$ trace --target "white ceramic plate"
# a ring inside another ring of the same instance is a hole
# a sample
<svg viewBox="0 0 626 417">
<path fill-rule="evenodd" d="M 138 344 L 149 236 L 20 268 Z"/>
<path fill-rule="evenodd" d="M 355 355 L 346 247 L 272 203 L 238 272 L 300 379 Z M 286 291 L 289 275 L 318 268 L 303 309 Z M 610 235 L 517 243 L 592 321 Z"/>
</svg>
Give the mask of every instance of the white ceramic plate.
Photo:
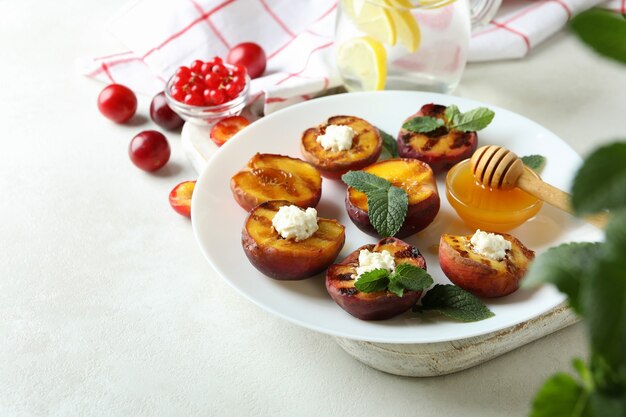
<svg viewBox="0 0 626 417">
<path fill-rule="evenodd" d="M 490 105 L 462 98 L 431 93 L 390 91 L 385 92 L 344 94 L 317 99 L 290 107 L 257 121 L 223 146 L 210 160 L 198 179 L 193 198 L 192 214 L 193 228 L 201 249 L 210 263 L 225 280 L 247 298 L 261 307 L 292 322 L 317 331 L 341 337 L 383 343 L 427 343 L 457 340 L 497 331 L 524 322 L 549 310 L 563 301 L 564 297 L 549 285 L 533 290 L 522 289 L 507 297 L 485 301 L 496 317 L 473 323 L 458 323 L 433 314 L 423 315 L 409 312 L 388 321 L 369 322 L 356 319 L 335 304 L 326 293 L 323 274 L 302 281 L 286 282 L 270 279 L 259 272 L 248 262 L 241 245 L 241 232 L 247 213 L 235 203 L 229 188 L 229 179 L 257 152 L 283 154 L 299 158 L 300 135 L 307 128 L 323 122 L 330 116 L 345 114 L 361 117 L 392 135 L 396 134 L 403 120 L 426 103 L 455 104 L 464 112 L 482 105 L 493 109 L 496 115 L 491 125 L 479 133 L 479 145 L 496 144 L 505 146 L 521 156 L 536 153 L 544 154 L 548 161 L 542 175 L 544 180 L 566 190 L 580 161 L 579 156 L 564 142 L 545 128 L 515 113 Z M 552 245 L 573 240 L 596 240 L 600 238 L 599 230 L 545 205 L 536 218 L 511 232 L 528 246 L 539 253 Z M 418 247 L 425 256 L 429 272 L 437 283 L 450 283 L 439 267 L 435 247 L 442 233 L 471 234 L 445 199 L 445 176 L 438 177 L 441 209 L 434 222 L 425 230 L 404 240 Z M 376 239 L 363 233 L 354 226 L 347 215 L 344 204 L 345 187 L 342 183 L 324 179 L 322 199 L 317 208 L 320 217 L 338 219 L 346 228 L 346 242 L 339 259 L 366 243 L 375 243 Z"/>
</svg>

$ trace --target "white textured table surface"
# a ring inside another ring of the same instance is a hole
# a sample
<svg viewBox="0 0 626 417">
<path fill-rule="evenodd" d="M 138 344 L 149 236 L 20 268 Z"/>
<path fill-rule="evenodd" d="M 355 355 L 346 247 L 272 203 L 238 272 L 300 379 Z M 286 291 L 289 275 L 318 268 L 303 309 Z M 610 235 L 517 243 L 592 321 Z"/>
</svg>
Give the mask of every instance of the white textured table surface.
<svg viewBox="0 0 626 417">
<path fill-rule="evenodd" d="M 0 1 L 1 99 L 0 206 L 0 416 L 321 416 L 417 415 L 524 416 L 534 393 L 548 374 L 568 369 L 571 356 L 586 354 L 582 325 L 577 325 L 470 370 L 439 378 L 415 379 L 392 376 L 371 369 L 349 357 L 331 338 L 293 325 L 250 304 L 214 274 L 197 247 L 188 221 L 174 213 L 167 203 L 167 194 L 176 183 L 196 177 L 184 158 L 177 135 L 169 135 L 173 150 L 169 165 L 155 175 L 143 173 L 131 164 L 126 154 L 129 139 L 140 130 L 156 127 L 147 118 L 148 97 L 140 97 L 139 116 L 132 126 L 117 126 L 100 117 L 94 102 L 102 85 L 76 75 L 73 60 L 78 56 L 110 51 L 114 44 L 102 34 L 106 21 L 123 1 L 57 1 Z M 569 35 L 562 32 L 521 61 L 470 65 L 457 94 L 509 108 L 548 127 L 584 154 L 601 142 L 625 135 L 623 127 L 626 70 L 593 55 Z"/>
</svg>

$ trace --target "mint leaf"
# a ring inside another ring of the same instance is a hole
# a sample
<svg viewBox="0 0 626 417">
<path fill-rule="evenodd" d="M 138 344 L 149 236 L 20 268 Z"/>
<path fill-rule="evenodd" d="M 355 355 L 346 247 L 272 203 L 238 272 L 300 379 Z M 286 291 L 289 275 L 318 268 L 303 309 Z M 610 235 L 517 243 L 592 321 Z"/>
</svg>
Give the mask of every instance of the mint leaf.
<svg viewBox="0 0 626 417">
<path fill-rule="evenodd" d="M 572 190 L 572 204 L 575 211 L 579 214 L 584 214 L 598 212 L 605 209 L 615 209 L 626 208 L 626 141 L 603 146 L 593 152 L 584 162 L 575 177 Z"/>
<path fill-rule="evenodd" d="M 626 64 L 626 44 L 623 39 L 626 39 L 626 20 L 618 14 L 611 11 L 598 9 L 592 9 L 576 15 L 570 22 L 570 27 L 581 39 L 584 42 L 600 54 Z"/>
<path fill-rule="evenodd" d="M 414 291 L 422 291 L 429 287 L 433 284 L 433 278 L 423 269 L 408 263 L 402 263 L 397 265 L 392 277 L 406 289 Z"/>
<path fill-rule="evenodd" d="M 626 247 L 622 247 L 621 257 L 609 256 L 599 260 L 591 275 L 585 278 L 581 291 L 581 297 L 585 321 L 591 344 L 592 352 L 603 357 L 609 368 L 626 371 L 626 259 L 624 255 L 626 251 Z"/>
<path fill-rule="evenodd" d="M 577 313 L 582 314 L 583 308 L 580 297 L 581 286 L 584 279 L 588 279 L 591 274 L 591 266 L 599 259 L 603 249 L 599 243 L 585 242 L 564 244 L 551 248 L 537 257 L 532 263 L 524 279 L 523 286 L 528 287 L 534 286 L 544 283 L 554 284 L 559 290 L 568 296 L 569 303 Z"/>
<path fill-rule="evenodd" d="M 420 133 L 425 133 L 433 131 L 440 127 L 444 126 L 444 121 L 440 119 L 428 116 L 419 116 L 411 119 L 406 122 L 401 127 L 411 132 Z"/>
<path fill-rule="evenodd" d="M 395 235 L 400 229 L 405 219 L 408 208 L 408 194 L 402 189 L 392 186 L 387 190 L 378 190 L 367 193 L 368 199 L 368 211 L 369 219 L 371 223 L 381 237 L 389 237 Z"/>
<path fill-rule="evenodd" d="M 396 139 L 384 131 L 380 129 L 378 129 L 380 135 L 382 139 L 382 143 L 383 149 L 391 158 L 395 158 L 399 156 L 397 149 L 397 143 Z"/>
<path fill-rule="evenodd" d="M 391 275 L 387 290 L 388 289 L 391 292 L 395 294 L 401 298 L 404 294 L 404 287 L 395 279 Z"/>
<path fill-rule="evenodd" d="M 362 274 L 356 281 L 354 285 L 356 289 L 365 293 L 369 293 L 384 290 L 389 283 L 389 272 L 385 269 L 376 269 Z"/>
<path fill-rule="evenodd" d="M 445 117 L 448 125 L 454 125 L 458 123 L 459 118 L 461 115 L 460 111 L 456 105 L 450 105 L 446 107 L 445 113 Z"/>
<path fill-rule="evenodd" d="M 570 375 L 563 373 L 558 373 L 547 380 L 537 393 L 533 401 L 531 410 L 530 417 L 593 417 L 588 406 L 589 395 L 582 386 Z"/>
<path fill-rule="evenodd" d="M 460 115 L 455 123 L 450 126 L 450 128 L 465 132 L 476 131 L 483 129 L 489 125 L 495 116 L 494 112 L 488 108 L 480 107 Z"/>
<path fill-rule="evenodd" d="M 491 317 L 495 315 L 475 296 L 459 287 L 452 285 L 445 285 L 437 284 L 430 290 L 426 294 L 421 301 L 423 310 L 436 310 L 445 315 L 453 319 L 466 322 L 480 321 Z"/>
<path fill-rule="evenodd" d="M 538 174 L 540 174 L 544 167 L 546 162 L 545 156 L 540 155 L 536 154 L 524 156 L 520 158 L 525 165 L 534 171 Z"/>
<path fill-rule="evenodd" d="M 343 182 L 359 191 L 367 194 L 367 193 L 381 189 L 386 190 L 391 187 L 391 183 L 384 179 L 375 175 L 362 171 L 349 171 L 341 177 Z"/>
</svg>

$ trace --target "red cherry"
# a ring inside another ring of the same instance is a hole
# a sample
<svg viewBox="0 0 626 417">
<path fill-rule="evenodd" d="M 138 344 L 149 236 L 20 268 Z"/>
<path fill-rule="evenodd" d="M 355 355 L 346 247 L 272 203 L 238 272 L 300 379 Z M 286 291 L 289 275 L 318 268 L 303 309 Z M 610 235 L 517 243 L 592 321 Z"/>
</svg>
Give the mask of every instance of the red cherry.
<svg viewBox="0 0 626 417">
<path fill-rule="evenodd" d="M 111 84 L 103 89 L 100 93 L 97 100 L 98 108 L 102 115 L 117 123 L 123 123 L 127 121 L 135 114 L 137 107 L 137 99 L 133 91 L 125 86 L 118 84 Z"/>
<path fill-rule="evenodd" d="M 156 124 L 165 129 L 170 130 L 176 130 L 183 126 L 184 120 L 170 108 L 165 97 L 165 92 L 161 92 L 153 97 L 150 107 L 150 117 Z"/>
<path fill-rule="evenodd" d="M 262 75 L 265 71 L 267 60 L 265 52 L 258 44 L 250 42 L 245 42 L 237 45 L 230 50 L 226 60 L 229 64 L 236 65 L 241 65 L 245 67 L 250 77 L 254 79 Z"/>
<path fill-rule="evenodd" d="M 139 132 L 132 140 L 129 145 L 129 155 L 132 162 L 139 168 L 146 171 L 154 171 L 165 165 L 169 159 L 171 152 L 170 147 L 165 136 L 159 132 L 151 130 Z"/>
</svg>

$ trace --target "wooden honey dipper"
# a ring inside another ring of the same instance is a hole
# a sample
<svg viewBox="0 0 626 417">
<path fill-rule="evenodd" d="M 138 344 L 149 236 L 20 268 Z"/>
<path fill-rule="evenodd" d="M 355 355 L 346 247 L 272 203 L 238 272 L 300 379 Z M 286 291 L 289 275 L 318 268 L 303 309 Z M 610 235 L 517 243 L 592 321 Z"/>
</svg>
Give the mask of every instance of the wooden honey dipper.
<svg viewBox="0 0 626 417">
<path fill-rule="evenodd" d="M 517 187 L 539 199 L 557 208 L 574 215 L 571 205 L 571 195 L 543 181 L 533 174 L 517 155 L 505 148 L 498 146 L 492 145 L 478 148 L 471 157 L 470 166 L 475 179 L 485 186 L 495 189 L 509 189 Z M 600 228 L 605 228 L 609 217 L 604 213 L 584 217 L 586 221 Z"/>
</svg>

